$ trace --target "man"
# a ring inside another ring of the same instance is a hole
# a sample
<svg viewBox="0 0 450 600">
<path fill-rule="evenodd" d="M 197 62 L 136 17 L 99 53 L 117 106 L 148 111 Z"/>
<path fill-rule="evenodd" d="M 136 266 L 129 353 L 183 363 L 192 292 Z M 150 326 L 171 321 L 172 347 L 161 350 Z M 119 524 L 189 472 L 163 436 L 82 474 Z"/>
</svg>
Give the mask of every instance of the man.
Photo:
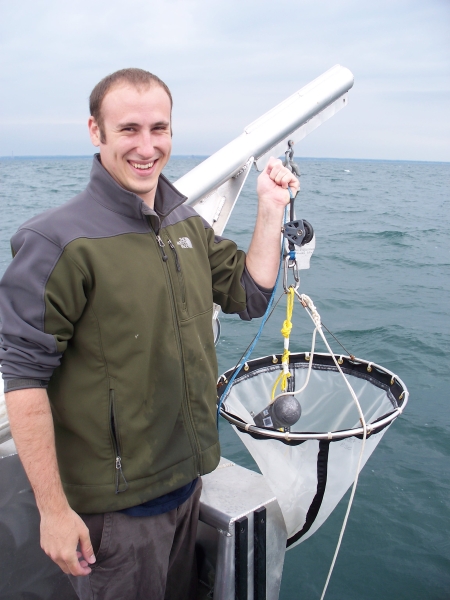
<svg viewBox="0 0 450 600">
<path fill-rule="evenodd" d="M 258 179 L 258 213 L 253 239 L 246 257 L 231 241 L 219 238 L 194 210 L 182 204 L 185 199 L 161 174 L 171 152 L 171 95 L 164 83 L 155 76 L 139 69 L 124 69 L 105 78 L 93 90 L 90 100 L 89 134 L 100 153 L 95 156 L 88 189 L 64 205 L 25 222 L 12 239 L 13 259 L 0 284 L 1 358 L 11 428 L 19 454 L 34 491 L 41 518 L 41 547 L 71 578 L 80 599 L 184 599 L 193 594 L 192 564 L 202 475 L 216 468 L 220 455 L 215 420 L 215 385 L 217 370 L 211 325 L 212 301 L 246 319 L 262 315 L 276 277 L 279 259 L 279 237 L 283 210 L 289 199 L 287 187 L 298 190 L 298 180 L 274 158 Z"/>
</svg>

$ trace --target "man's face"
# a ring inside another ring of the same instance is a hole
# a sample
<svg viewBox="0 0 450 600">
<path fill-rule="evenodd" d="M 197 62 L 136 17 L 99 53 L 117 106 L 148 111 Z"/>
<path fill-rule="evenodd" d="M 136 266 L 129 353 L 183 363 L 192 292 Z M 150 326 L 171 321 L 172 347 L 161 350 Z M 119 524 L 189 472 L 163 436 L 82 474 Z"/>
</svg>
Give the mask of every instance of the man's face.
<svg viewBox="0 0 450 600">
<path fill-rule="evenodd" d="M 89 128 L 91 139 L 94 145 L 100 147 L 100 154 L 102 165 L 121 187 L 140 196 L 149 206 L 153 207 L 159 175 L 169 159 L 172 145 L 171 134 L 171 105 L 169 97 L 162 87 L 154 85 L 139 90 L 126 83 L 119 83 L 110 90 L 103 99 L 101 110 L 103 119 L 104 141 L 100 139 L 100 131 L 97 123 L 91 115 L 89 122 Z"/>
</svg>

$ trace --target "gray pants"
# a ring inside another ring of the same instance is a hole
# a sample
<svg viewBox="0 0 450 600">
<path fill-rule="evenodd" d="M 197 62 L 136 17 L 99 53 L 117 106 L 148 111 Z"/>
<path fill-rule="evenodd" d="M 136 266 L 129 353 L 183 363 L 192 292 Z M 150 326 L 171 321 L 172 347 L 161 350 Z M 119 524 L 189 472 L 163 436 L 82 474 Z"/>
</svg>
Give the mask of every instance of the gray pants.
<svg viewBox="0 0 450 600">
<path fill-rule="evenodd" d="M 89 529 L 94 550 L 97 559 L 89 576 L 69 577 L 80 600 L 193 600 L 196 596 L 197 578 L 195 558 L 195 545 L 201 487 L 201 479 L 190 498 L 178 508 L 158 516 L 142 517 L 133 517 L 117 512 L 94 515 L 81 515 Z"/>
</svg>

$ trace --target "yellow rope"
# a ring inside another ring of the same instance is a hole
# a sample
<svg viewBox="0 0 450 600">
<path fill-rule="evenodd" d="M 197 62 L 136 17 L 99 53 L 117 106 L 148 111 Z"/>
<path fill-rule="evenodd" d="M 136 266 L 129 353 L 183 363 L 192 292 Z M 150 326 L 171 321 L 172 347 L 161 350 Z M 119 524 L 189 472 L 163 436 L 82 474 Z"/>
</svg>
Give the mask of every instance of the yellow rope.
<svg viewBox="0 0 450 600">
<path fill-rule="evenodd" d="M 294 300 L 294 290 L 291 286 L 287 293 L 287 315 L 286 319 L 283 324 L 281 331 L 284 338 L 289 338 L 292 328 L 292 320 L 291 322 L 293 312 Z"/>
<path fill-rule="evenodd" d="M 294 289 L 290 287 L 287 293 L 287 302 L 286 319 L 284 320 L 281 332 L 284 338 L 289 339 L 292 328 L 292 318 L 294 302 Z M 281 372 L 277 378 L 272 389 L 272 394 L 271 399 L 274 400 L 277 387 L 281 381 L 281 389 L 284 393 L 287 387 L 287 379 L 292 375 L 288 372 L 281 371 Z M 282 365 L 289 363 L 289 359 L 290 353 L 288 349 L 285 349 L 282 356 Z"/>
<path fill-rule="evenodd" d="M 271 400 L 272 403 L 274 399 L 277 387 L 279 383 L 285 374 L 284 374 L 282 370 L 276 380 L 272 389 Z"/>
</svg>

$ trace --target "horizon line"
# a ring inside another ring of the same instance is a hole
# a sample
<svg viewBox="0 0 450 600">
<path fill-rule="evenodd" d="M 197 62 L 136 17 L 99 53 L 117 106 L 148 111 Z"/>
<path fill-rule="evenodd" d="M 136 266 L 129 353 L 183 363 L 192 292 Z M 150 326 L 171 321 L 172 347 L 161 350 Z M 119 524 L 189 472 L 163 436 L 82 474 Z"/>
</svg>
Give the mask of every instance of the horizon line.
<svg viewBox="0 0 450 600">
<path fill-rule="evenodd" d="M 337 157 L 311 157 L 295 156 L 296 160 L 318 160 L 361 161 L 397 162 L 431 163 L 445 164 L 449 164 L 450 161 L 440 160 L 401 159 L 365 158 Z M 0 156 L 0 160 L 7 160 L 40 159 L 92 159 L 93 155 L 89 154 L 75 155 L 63 155 L 9 155 Z M 175 154 L 170 156 L 173 158 L 209 158 L 212 154 Z"/>
</svg>

